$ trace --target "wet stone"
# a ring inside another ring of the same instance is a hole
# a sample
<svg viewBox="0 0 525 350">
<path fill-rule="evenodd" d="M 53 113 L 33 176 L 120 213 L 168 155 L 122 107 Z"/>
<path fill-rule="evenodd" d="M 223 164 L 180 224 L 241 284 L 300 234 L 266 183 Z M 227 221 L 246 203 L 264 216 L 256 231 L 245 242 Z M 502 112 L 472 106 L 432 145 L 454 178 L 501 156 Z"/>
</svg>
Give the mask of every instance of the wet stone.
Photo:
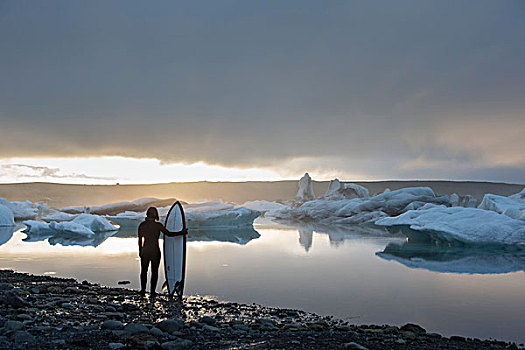
<svg viewBox="0 0 525 350">
<path fill-rule="evenodd" d="M 124 327 L 123 323 L 119 321 L 115 320 L 107 320 L 102 323 L 102 329 L 117 330 L 123 329 Z"/>
<path fill-rule="evenodd" d="M 168 319 L 170 320 L 165 320 L 158 323 L 156 325 L 157 328 L 164 332 L 172 333 L 181 329 L 184 328 L 184 323 L 182 320 L 176 319 Z"/>
<path fill-rule="evenodd" d="M 124 325 L 124 330 L 128 333 L 132 334 L 149 333 L 149 330 L 145 325 L 133 323 L 128 323 L 125 327 Z"/>
<path fill-rule="evenodd" d="M 355 342 L 348 342 L 350 343 L 345 343 L 344 346 L 345 349 L 352 349 L 363 350 L 367 350 L 369 349 Z"/>
<path fill-rule="evenodd" d="M 192 341 L 186 339 L 182 339 L 178 339 L 173 341 L 166 342 L 161 345 L 161 348 L 165 350 L 171 350 L 188 349 L 192 347 L 193 343 Z"/>
<path fill-rule="evenodd" d="M 5 323 L 4 327 L 8 330 L 12 331 L 16 331 L 20 330 L 24 328 L 24 324 L 21 322 L 19 321 L 9 320 Z"/>
</svg>

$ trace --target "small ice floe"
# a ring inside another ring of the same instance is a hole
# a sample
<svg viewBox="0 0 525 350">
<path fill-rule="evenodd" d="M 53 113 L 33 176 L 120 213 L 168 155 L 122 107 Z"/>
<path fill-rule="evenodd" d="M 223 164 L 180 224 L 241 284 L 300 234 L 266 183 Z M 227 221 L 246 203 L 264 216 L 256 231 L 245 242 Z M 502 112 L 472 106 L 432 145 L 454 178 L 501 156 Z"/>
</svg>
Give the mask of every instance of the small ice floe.
<svg viewBox="0 0 525 350">
<path fill-rule="evenodd" d="M 58 222 L 67 221 L 71 221 L 81 214 L 71 214 L 63 212 L 54 212 L 56 213 L 49 214 L 45 216 L 41 217 L 41 220 L 48 222 L 54 221 Z"/>
<path fill-rule="evenodd" d="M 205 201 L 207 202 L 202 202 L 187 204 L 183 205 L 185 213 L 192 213 L 213 212 L 220 211 L 224 210 L 233 209 L 234 205 L 233 204 L 225 203 L 221 201 Z"/>
<path fill-rule="evenodd" d="M 523 203 L 525 203 L 525 188 L 523 188 L 520 192 L 510 196 L 508 197 L 516 201 Z"/>
<path fill-rule="evenodd" d="M 112 224 L 104 218 L 100 216 L 88 214 L 80 214 L 71 221 L 58 222 L 54 221 L 47 223 L 33 220 L 23 221 L 27 228 L 24 232 L 25 232 L 31 235 L 43 236 L 47 235 L 78 236 L 78 235 L 83 236 L 92 237 L 98 232 L 114 231 L 118 230 L 118 227 Z"/>
<path fill-rule="evenodd" d="M 41 202 L 35 203 L 28 201 L 21 202 L 17 201 L 8 201 L 3 198 L 0 198 L 0 205 L 4 206 L 10 210 L 15 220 L 22 220 L 33 219 L 39 217 L 48 213 L 51 209 L 45 202 Z"/>
<path fill-rule="evenodd" d="M 410 210 L 396 217 L 386 217 L 378 220 L 375 224 L 380 226 L 391 227 L 409 228 L 413 232 L 403 231 L 408 236 L 413 233 L 417 233 L 419 239 L 427 237 L 433 240 L 441 241 L 460 242 L 468 244 L 485 243 L 502 244 L 525 245 L 525 221 L 513 219 L 505 215 L 501 215 L 496 212 L 476 208 L 448 207 L 439 206 L 425 210 Z"/>
</svg>

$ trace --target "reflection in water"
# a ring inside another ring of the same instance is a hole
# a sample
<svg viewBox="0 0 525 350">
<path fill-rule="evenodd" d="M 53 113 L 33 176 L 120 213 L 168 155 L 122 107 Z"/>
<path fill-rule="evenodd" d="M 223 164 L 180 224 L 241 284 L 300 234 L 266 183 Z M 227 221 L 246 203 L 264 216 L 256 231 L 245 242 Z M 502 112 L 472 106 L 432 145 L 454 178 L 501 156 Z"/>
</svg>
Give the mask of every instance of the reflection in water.
<svg viewBox="0 0 525 350">
<path fill-rule="evenodd" d="M 114 231 L 98 232 L 93 236 L 89 237 L 81 235 L 69 235 L 61 233 L 46 233 L 40 234 L 23 231 L 28 236 L 22 240 L 25 242 L 36 242 L 43 241 L 47 239 L 50 245 L 55 245 L 59 244 L 63 246 L 70 246 L 74 245 L 79 246 L 89 246 L 96 247 L 103 243 L 106 239 L 114 235 L 118 231 Z"/>
<path fill-rule="evenodd" d="M 525 250 L 521 250 L 517 247 L 503 246 L 471 246 L 467 247 L 450 243 L 446 244 L 438 241 L 430 242 L 426 242 L 414 241 L 409 239 L 403 244 L 391 243 L 381 252 L 375 254 L 383 259 L 396 261 L 410 268 L 417 268 L 440 272 L 480 274 L 500 274 L 512 272 L 525 271 Z"/>
<path fill-rule="evenodd" d="M 305 224 L 303 223 L 299 224 L 281 221 L 280 223 L 291 226 L 298 229 L 299 235 L 299 244 L 304 247 L 305 251 L 308 252 L 313 244 L 313 233 L 327 234 L 331 245 L 337 247 L 341 245 L 346 240 L 351 240 L 356 238 L 373 237 L 392 237 L 393 235 L 386 229 L 382 227 L 361 225 L 347 225 L 343 226 L 337 225 L 326 225 L 311 223 Z"/>
<path fill-rule="evenodd" d="M 251 226 L 247 226 L 245 227 L 237 227 L 227 228 L 223 227 L 215 228 L 207 228 L 202 230 L 194 229 L 190 229 L 187 238 L 189 242 L 194 241 L 207 241 L 230 242 L 245 245 L 251 240 L 259 238 L 260 234 Z M 116 233 L 115 237 L 126 238 L 137 237 L 137 228 L 133 225 L 125 225 L 120 227 L 120 230 Z"/>
<path fill-rule="evenodd" d="M 0 246 L 6 243 L 10 240 L 13 235 L 13 233 L 17 228 L 17 226 L 0 226 Z"/>
</svg>

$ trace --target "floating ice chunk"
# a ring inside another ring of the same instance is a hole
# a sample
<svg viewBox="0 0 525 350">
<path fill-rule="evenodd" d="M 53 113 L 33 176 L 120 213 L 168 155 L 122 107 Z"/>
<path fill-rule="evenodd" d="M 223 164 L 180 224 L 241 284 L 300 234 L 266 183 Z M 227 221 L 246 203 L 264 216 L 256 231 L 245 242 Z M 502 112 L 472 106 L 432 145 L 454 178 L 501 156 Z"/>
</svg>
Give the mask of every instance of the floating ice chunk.
<svg viewBox="0 0 525 350">
<path fill-rule="evenodd" d="M 422 235 L 440 241 L 462 242 L 467 244 L 478 243 L 512 244 L 525 245 L 525 223 L 495 212 L 474 208 L 450 207 L 436 207 L 425 210 L 411 210 L 396 217 L 388 217 L 377 220 L 375 225 L 391 227 L 408 227 Z"/>
<path fill-rule="evenodd" d="M 118 228 L 102 217 L 96 215 L 86 214 L 80 214 L 71 221 L 58 222 L 54 221 L 47 223 L 33 220 L 23 221 L 27 228 L 24 232 L 35 236 L 54 235 L 65 235 L 69 236 L 79 235 L 91 237 L 97 232 L 116 231 Z"/>
<path fill-rule="evenodd" d="M 112 225 L 109 221 L 102 217 L 97 215 L 85 214 L 80 214 L 70 222 L 77 224 L 79 224 L 89 229 L 94 232 L 99 232 L 119 230 L 117 226 Z"/>
<path fill-rule="evenodd" d="M 350 183 L 342 183 L 337 179 L 333 179 L 330 183 L 328 188 L 323 197 L 325 199 L 340 199 L 363 198 L 369 198 L 369 193 L 368 189 L 362 186 L 356 184 Z"/>
<path fill-rule="evenodd" d="M 82 207 L 76 206 L 62 208 L 61 211 L 72 214 L 77 214 L 86 213 L 98 215 L 115 215 L 122 212 L 129 211 L 141 212 L 147 210 L 147 208 L 151 206 L 158 207 L 163 207 L 171 204 L 176 200 L 174 199 L 141 198 L 131 202 L 119 202 L 107 204 L 99 206 L 92 206 L 90 207 L 86 206 Z"/>
<path fill-rule="evenodd" d="M 33 219 L 38 217 L 48 212 L 49 212 L 50 208 L 48 207 L 47 203 L 43 202 L 34 203 L 29 201 L 20 202 L 16 201 L 11 202 L 4 199 L 5 198 L 0 198 L 0 205 L 4 205 L 6 207 L 11 211 L 13 215 L 15 220 L 20 220 Z"/>
<path fill-rule="evenodd" d="M 187 213 L 186 218 L 188 228 L 214 227 L 236 227 L 253 225 L 253 221 L 260 215 L 260 212 L 241 207 L 233 209 L 219 211 L 217 212 L 195 213 Z"/>
<path fill-rule="evenodd" d="M 308 173 L 304 173 L 306 174 L 299 180 L 299 189 L 295 198 L 297 202 L 298 201 L 306 201 L 311 200 L 315 198 L 315 195 L 313 189 L 313 185 L 312 180 Z"/>
<path fill-rule="evenodd" d="M 525 220 L 525 203 L 520 202 L 511 198 L 492 194 L 486 194 L 478 207 L 481 209 L 494 211 L 498 213 L 506 215 L 514 219 L 521 219 Z"/>
<path fill-rule="evenodd" d="M 453 206 L 458 206 L 465 207 L 474 208 L 478 206 L 478 200 L 472 196 L 471 195 L 459 196 L 458 194 L 454 193 L 449 197 L 450 205 Z"/>
<path fill-rule="evenodd" d="M 233 209 L 234 205 L 228 203 L 224 203 L 220 201 L 208 201 L 206 202 L 187 204 L 184 205 L 184 209 L 185 213 L 193 213 L 212 212 L 224 210 Z"/>
<path fill-rule="evenodd" d="M 14 216 L 10 209 L 9 209 L 5 206 L 0 204 L 0 227 L 10 227 L 15 225 L 14 218 Z"/>
<path fill-rule="evenodd" d="M 70 214 L 63 212 L 57 212 L 45 216 L 40 219 L 44 221 L 49 222 L 54 221 L 59 222 L 66 221 L 70 221 L 76 218 L 79 214 Z"/>
<path fill-rule="evenodd" d="M 523 188 L 521 192 L 515 194 L 508 197 L 516 201 L 523 203 L 525 203 L 525 188 Z"/>
<path fill-rule="evenodd" d="M 268 217 L 274 217 L 279 212 L 283 210 L 289 209 L 289 206 L 280 203 L 267 201 L 263 200 L 256 200 L 254 201 L 250 201 L 246 202 L 239 206 L 253 210 L 259 211 L 261 214 L 261 216 Z"/>
<path fill-rule="evenodd" d="M 95 233 L 90 229 L 78 223 L 70 222 L 62 222 L 58 223 L 54 221 L 48 224 L 50 229 L 53 230 L 53 234 L 66 235 L 74 235 L 72 236 L 80 235 L 90 237 L 94 236 Z"/>
</svg>

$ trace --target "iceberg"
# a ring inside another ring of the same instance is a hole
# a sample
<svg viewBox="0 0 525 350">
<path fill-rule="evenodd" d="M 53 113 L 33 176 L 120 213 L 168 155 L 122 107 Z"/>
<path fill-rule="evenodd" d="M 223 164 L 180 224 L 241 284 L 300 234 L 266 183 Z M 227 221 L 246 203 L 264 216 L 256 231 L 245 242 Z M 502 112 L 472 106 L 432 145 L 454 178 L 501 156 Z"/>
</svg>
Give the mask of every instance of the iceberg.
<svg viewBox="0 0 525 350">
<path fill-rule="evenodd" d="M 402 232 L 410 238 L 435 240 L 440 241 L 459 242 L 465 244 L 477 244 L 481 243 L 525 245 L 525 222 L 494 212 L 477 208 L 447 207 L 439 206 L 424 210 L 410 210 L 396 217 L 386 217 L 378 220 L 375 224 L 380 226 L 401 228 Z M 403 230 L 407 228 L 411 230 Z"/>
<path fill-rule="evenodd" d="M 28 227 L 23 231 L 35 237 L 59 235 L 64 236 L 82 236 L 93 237 L 98 232 L 117 231 L 118 227 L 114 226 L 104 218 L 96 215 L 86 214 L 80 214 L 72 220 L 60 222 L 53 221 L 48 223 L 32 220 L 22 222 Z"/>
<path fill-rule="evenodd" d="M 84 206 L 85 207 L 74 206 L 62 208 L 60 211 L 71 214 L 77 214 L 86 213 L 98 215 L 115 215 L 119 213 L 127 211 L 142 212 L 147 210 L 150 206 L 159 207 L 164 207 L 172 204 L 176 201 L 174 199 L 141 198 L 131 202 L 119 202 L 107 204 L 99 206 L 90 206 L 92 207 Z"/>
<path fill-rule="evenodd" d="M 470 195 L 460 196 L 458 194 L 454 193 L 450 195 L 449 199 L 451 206 L 457 206 L 474 208 L 478 206 L 479 201 L 477 199 Z"/>
<path fill-rule="evenodd" d="M 267 201 L 263 200 L 257 200 L 253 201 L 249 201 L 242 204 L 238 207 L 242 207 L 260 212 L 262 217 L 273 217 L 277 215 L 277 213 L 283 210 L 289 209 L 289 206 L 280 203 Z"/>
<path fill-rule="evenodd" d="M 368 189 L 362 186 L 356 184 L 350 183 L 342 183 L 337 179 L 331 180 L 331 181 L 327 190 L 323 196 L 324 199 L 340 199 L 363 198 L 369 198 L 369 193 Z"/>
<path fill-rule="evenodd" d="M 15 226 L 14 217 L 13 213 L 12 212 L 9 208 L 5 206 L 0 204 L 0 227 L 10 227 Z"/>
<path fill-rule="evenodd" d="M 224 203 L 221 201 L 208 201 L 206 202 L 195 203 L 189 204 L 185 204 L 184 209 L 185 213 L 193 213 L 212 212 L 233 209 L 234 205 L 228 203 Z"/>
<path fill-rule="evenodd" d="M 523 188 L 520 192 L 510 196 L 508 197 L 516 201 L 523 203 L 525 203 L 525 188 Z"/>
<path fill-rule="evenodd" d="M 510 217 L 516 219 L 525 220 L 525 202 L 521 202 L 510 197 L 506 197 L 492 194 L 486 194 L 481 202 L 477 208 L 493 211 Z"/>
<path fill-rule="evenodd" d="M 14 230 L 15 232 L 16 226 L 12 225 L 14 226 L 0 226 L 0 246 L 6 243 L 10 240 L 13 235 Z"/>
<path fill-rule="evenodd" d="M 251 226 L 256 218 L 260 216 L 260 212 L 241 207 L 232 209 L 215 212 L 195 213 L 187 213 L 186 218 L 188 228 L 192 229 L 196 228 L 217 227 L 234 227 Z"/>
<path fill-rule="evenodd" d="M 188 236 L 188 241 L 209 241 L 228 242 L 237 244 L 244 245 L 251 241 L 251 240 L 259 238 L 260 234 L 251 226 L 245 226 L 247 227 L 225 228 L 215 228 L 197 229 L 191 230 Z"/>
<path fill-rule="evenodd" d="M 299 202 L 311 200 L 315 198 L 315 195 L 313 189 L 313 185 L 312 180 L 308 173 L 305 173 L 303 177 L 299 180 L 299 189 L 295 198 L 295 200 Z"/>
<path fill-rule="evenodd" d="M 48 222 L 54 221 L 58 222 L 67 221 L 71 221 L 76 218 L 79 214 L 71 214 L 63 212 L 57 212 L 41 217 L 41 220 Z"/>
<path fill-rule="evenodd" d="M 7 207 L 12 213 L 15 220 L 22 220 L 33 219 L 43 215 L 49 212 L 50 208 L 48 207 L 47 203 L 43 202 L 34 203 L 29 201 L 20 202 L 16 201 L 11 202 L 4 199 L 5 198 L 0 198 L 0 205 Z"/>
<path fill-rule="evenodd" d="M 377 252 L 376 255 L 386 260 L 396 261 L 410 268 L 427 270 L 445 273 L 488 274 L 500 274 L 521 271 L 525 271 L 525 251 L 509 251 L 505 249 L 470 248 L 466 249 L 464 247 L 446 244 L 444 245 L 437 242 L 433 244 L 423 244 L 413 243 L 409 240 L 408 242 L 401 244 L 393 243 L 389 243 L 382 252 Z"/>
<path fill-rule="evenodd" d="M 378 195 L 368 198 L 358 198 L 334 200 L 320 199 L 307 201 L 294 208 L 284 209 L 277 213 L 276 218 L 285 220 L 302 221 L 314 221 L 321 224 L 374 224 L 379 218 L 398 215 L 408 210 L 411 203 L 419 202 L 421 207 L 427 204 L 442 205 L 450 205 L 448 197 L 437 197 L 431 189 L 427 187 L 410 187 L 400 189 L 393 191 L 386 191 Z"/>
</svg>

